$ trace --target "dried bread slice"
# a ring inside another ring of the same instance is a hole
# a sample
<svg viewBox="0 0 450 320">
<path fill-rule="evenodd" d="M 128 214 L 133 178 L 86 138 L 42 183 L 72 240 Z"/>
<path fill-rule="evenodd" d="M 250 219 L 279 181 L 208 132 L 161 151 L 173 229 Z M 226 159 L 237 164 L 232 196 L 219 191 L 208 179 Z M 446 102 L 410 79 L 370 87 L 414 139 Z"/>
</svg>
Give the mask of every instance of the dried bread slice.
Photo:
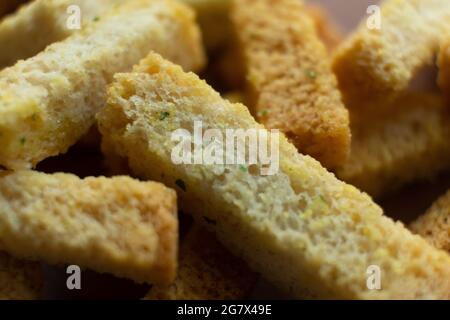
<svg viewBox="0 0 450 320">
<path fill-rule="evenodd" d="M 81 31 L 63 41 L 49 46 L 45 51 L 0 72 L 0 153 L 0 165 L 12 170 L 32 167 L 47 157 L 63 153 L 83 135 L 87 132 L 94 122 L 95 113 L 106 103 L 106 87 L 116 72 L 127 70 L 153 50 L 173 61 L 182 65 L 187 70 L 196 69 L 204 62 L 199 31 L 195 23 L 194 15 L 190 8 L 176 1 L 166 0 L 130 0 L 110 12 L 97 22 L 91 23 Z"/>
<path fill-rule="evenodd" d="M 430 209 L 422 216 L 421 216 L 410 225 L 410 229 L 414 232 L 422 236 L 434 246 L 437 248 L 450 252 L 450 191 L 434 203 Z"/>
<path fill-rule="evenodd" d="M 33 260 L 42 260 L 51 264 L 67 263 L 74 264 L 101 272 L 106 272 L 140 282 L 167 284 L 173 280 L 176 274 L 178 238 L 177 209 L 175 192 L 158 183 L 150 182 L 139 182 L 128 177 L 102 178 L 87 178 L 83 180 L 68 174 L 55 174 L 51 175 L 30 171 L 18 171 L 0 173 L 0 249 L 15 256 Z"/>
<path fill-rule="evenodd" d="M 450 298 L 450 256 L 434 248 L 421 238 L 410 233 L 403 225 L 383 216 L 383 212 L 370 198 L 353 187 L 338 180 L 311 157 L 301 155 L 282 135 L 279 140 L 279 159 L 280 169 L 277 174 L 265 176 L 258 173 L 262 166 L 258 165 L 246 169 L 238 165 L 177 165 L 172 160 L 172 153 L 179 142 L 171 137 L 174 131 L 183 128 L 193 135 L 194 121 L 202 121 L 203 129 L 260 129 L 262 134 L 268 132 L 250 116 L 245 106 L 228 102 L 194 74 L 185 72 L 179 67 L 152 53 L 136 67 L 133 73 L 117 74 L 108 94 L 108 105 L 97 116 L 104 141 L 121 156 L 126 157 L 132 170 L 143 178 L 159 180 L 177 189 L 181 209 L 191 213 L 198 222 L 202 223 L 206 217 L 211 223 L 206 225 L 231 252 L 244 259 L 251 268 L 295 296 L 304 296 L 304 286 L 316 296 L 367 299 L 435 298 Z M 382 271 L 382 290 L 370 290 L 367 284 L 367 270 L 375 264 Z"/>
<path fill-rule="evenodd" d="M 179 266 L 176 280 L 168 286 L 153 286 L 144 299 L 153 300 L 240 300 L 247 298 L 256 282 L 257 278 L 256 274 L 252 272 L 244 262 L 230 254 L 215 238 L 212 234 L 198 224 L 194 224 L 185 237 L 181 242 L 180 249 Z"/>
<path fill-rule="evenodd" d="M 69 27 L 67 23 L 69 21 L 71 14 L 79 14 L 81 22 L 79 28 L 83 28 L 83 26 L 97 17 L 101 17 L 103 13 L 109 9 L 117 0 L 37 0 L 25 5 L 16 12 L 7 17 L 0 22 L 0 46 L 2 49 L 0 52 L 0 68 L 12 65 L 21 59 L 26 59 L 35 55 L 45 49 L 48 45 L 66 38 L 74 32 L 78 31 L 78 28 Z M 80 11 L 71 13 L 70 6 L 76 6 Z"/>
<path fill-rule="evenodd" d="M 332 73 L 327 49 L 319 38 L 314 21 L 310 16 L 307 8 L 300 0 L 280 0 L 275 3 L 271 0 L 234 0 L 232 10 L 232 20 L 238 40 L 246 75 L 250 107 L 256 119 L 270 129 L 279 129 L 291 140 L 301 153 L 311 155 L 329 169 L 344 164 L 350 152 L 350 141 L 349 114 L 342 102 L 335 75 Z"/>
<path fill-rule="evenodd" d="M 450 116 L 441 96 L 434 93 L 409 93 L 396 100 L 389 113 L 383 113 L 378 116 L 366 117 L 362 119 L 352 118 L 352 144 L 350 157 L 346 164 L 336 170 L 337 176 L 341 179 L 368 193 L 373 197 L 379 197 L 395 191 L 408 183 L 418 180 L 429 180 L 450 167 Z"/>
<path fill-rule="evenodd" d="M 416 73 L 424 66 L 433 64 L 434 56 L 438 50 L 440 42 L 450 27 L 450 8 L 448 0 L 384 0 L 381 5 L 381 12 L 374 11 L 372 16 L 362 22 L 358 30 L 344 42 L 336 51 L 333 63 L 333 68 L 337 76 L 347 106 L 353 108 L 361 108 L 360 101 L 371 101 L 375 102 L 391 100 L 406 89 Z M 380 23 L 380 25 L 372 25 L 371 21 Z"/>
</svg>

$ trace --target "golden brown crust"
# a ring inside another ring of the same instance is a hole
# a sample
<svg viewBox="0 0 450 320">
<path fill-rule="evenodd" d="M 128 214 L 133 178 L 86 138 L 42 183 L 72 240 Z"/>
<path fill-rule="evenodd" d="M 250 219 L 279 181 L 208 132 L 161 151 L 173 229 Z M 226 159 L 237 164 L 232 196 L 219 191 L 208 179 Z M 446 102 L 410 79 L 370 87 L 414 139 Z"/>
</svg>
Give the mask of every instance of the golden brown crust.
<svg viewBox="0 0 450 320">
<path fill-rule="evenodd" d="M 7 17 L 0 22 L 0 46 L 2 49 L 0 52 L 0 68 L 11 66 L 19 60 L 31 57 L 42 51 L 49 45 L 55 42 L 63 40 L 79 29 L 68 29 L 67 24 L 69 16 L 67 12 L 68 8 L 74 5 L 80 8 L 82 16 L 82 23 L 81 28 L 96 18 L 104 16 L 103 13 L 109 9 L 116 2 L 113 0 L 37 0 L 23 6 L 16 12 Z"/>
<path fill-rule="evenodd" d="M 348 112 L 342 103 L 336 79 L 331 70 L 327 50 L 319 39 L 313 22 L 300 0 L 235 0 L 232 12 L 232 18 L 243 56 L 252 111 L 259 122 L 271 129 L 280 129 L 296 146 L 300 152 L 313 156 L 328 168 L 333 168 L 344 163 L 348 157 L 350 146 L 350 134 Z"/>
<path fill-rule="evenodd" d="M 87 178 L 82 180 L 75 176 L 66 174 L 56 174 L 50 175 L 29 171 L 20 171 L 13 173 L 5 172 L 0 175 L 0 249 L 19 257 L 42 260 L 52 264 L 70 263 L 142 282 L 167 284 L 175 278 L 178 235 L 176 196 L 174 192 L 160 184 L 149 182 L 139 182 L 128 177 L 102 178 Z"/>
<path fill-rule="evenodd" d="M 423 237 L 435 247 L 450 252 L 450 191 L 435 202 L 429 210 L 410 225 L 410 229 Z"/>
<path fill-rule="evenodd" d="M 45 158 L 65 152 L 94 124 L 95 114 L 104 106 L 106 98 L 106 87 L 115 73 L 129 70 L 152 49 L 189 70 L 199 68 L 204 61 L 200 36 L 192 10 L 181 3 L 169 0 L 130 0 L 119 6 L 97 21 L 92 23 L 63 41 L 51 45 L 43 52 L 27 60 L 21 61 L 12 67 L 4 69 L 0 72 L 0 150 L 0 165 L 12 169 L 20 169 L 32 167 Z"/>
<path fill-rule="evenodd" d="M 360 118 L 352 113 L 352 145 L 350 157 L 346 164 L 336 170 L 338 177 L 368 193 L 373 197 L 380 197 L 397 190 L 406 184 L 418 180 L 428 180 L 433 178 L 450 166 L 450 116 L 442 98 L 436 93 L 409 93 L 396 100 L 388 113 L 373 114 L 369 117 Z"/>
<path fill-rule="evenodd" d="M 0 300 L 37 300 L 41 298 L 41 293 L 43 282 L 43 277 L 41 267 L 39 263 L 24 261 L 16 259 L 5 253 L 0 252 Z"/>
<path fill-rule="evenodd" d="M 171 137 L 173 131 L 182 127 L 192 135 L 194 128 L 193 119 L 202 119 L 204 128 L 235 129 L 264 129 L 254 121 L 245 106 L 228 102 L 197 76 L 191 73 L 184 73 L 181 68 L 151 53 L 132 73 L 116 75 L 116 80 L 109 90 L 108 106 L 101 111 L 98 117 L 100 131 L 105 141 L 115 148 L 115 152 L 127 158 L 134 173 L 144 178 L 162 181 L 178 191 L 180 207 L 193 215 L 198 222 L 204 221 L 204 217 L 213 222 L 207 226 L 231 252 L 244 259 L 252 268 L 284 290 L 298 297 L 304 296 L 304 286 L 315 296 L 326 298 L 334 297 L 360 299 L 448 299 L 450 295 L 450 258 L 447 253 L 434 248 L 421 238 L 412 234 L 400 223 L 396 223 L 384 215 L 381 209 L 367 195 L 337 179 L 312 158 L 299 154 L 293 145 L 287 142 L 284 136 L 280 136 L 280 170 L 272 176 L 258 175 L 259 166 L 247 171 L 236 165 L 175 165 L 171 159 L 171 152 L 178 144 Z M 367 285 L 369 266 L 378 266 L 382 274 L 382 290 L 370 290 Z M 158 120 L 162 111 L 170 114 L 162 120 Z"/>
<path fill-rule="evenodd" d="M 336 52 L 333 63 L 333 68 L 338 78 L 340 87 L 346 104 L 349 108 L 361 108 L 360 101 L 379 103 L 388 100 L 392 101 L 400 93 L 406 89 L 417 72 L 425 65 L 431 65 L 440 43 L 450 25 L 450 7 L 447 0 L 385 0 L 381 8 L 381 22 L 380 29 L 369 29 L 364 19 L 358 30 L 344 42 Z"/>
<path fill-rule="evenodd" d="M 239 300 L 247 298 L 257 279 L 257 275 L 251 271 L 245 263 L 239 259 L 233 256 L 216 240 L 214 236 L 205 229 L 195 224 L 183 240 L 180 249 L 179 266 L 176 280 L 169 287 L 157 286 L 153 286 L 144 299 L 153 300 Z"/>
</svg>

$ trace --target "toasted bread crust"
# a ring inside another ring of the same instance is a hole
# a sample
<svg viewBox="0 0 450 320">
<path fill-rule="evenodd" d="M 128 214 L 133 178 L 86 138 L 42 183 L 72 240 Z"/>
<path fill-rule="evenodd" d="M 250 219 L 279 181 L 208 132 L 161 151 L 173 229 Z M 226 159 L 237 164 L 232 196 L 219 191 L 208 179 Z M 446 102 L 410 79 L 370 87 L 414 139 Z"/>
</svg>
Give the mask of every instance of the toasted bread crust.
<svg viewBox="0 0 450 320">
<path fill-rule="evenodd" d="M 250 267 L 295 296 L 304 296 L 304 286 L 316 296 L 367 299 L 404 299 L 413 298 L 444 299 L 450 297 L 450 258 L 445 252 L 435 249 L 424 240 L 411 234 L 402 224 L 394 222 L 383 214 L 382 210 L 366 195 L 337 179 L 312 158 L 301 155 L 282 135 L 279 140 L 280 154 L 280 172 L 271 176 L 261 176 L 253 171 L 245 172 L 238 165 L 175 165 L 171 160 L 171 152 L 177 143 L 171 139 L 171 133 L 181 126 L 192 133 L 194 117 L 202 120 L 205 128 L 254 128 L 265 130 L 253 120 L 245 106 L 228 102 L 194 74 L 188 73 L 157 55 L 151 54 L 132 73 L 116 75 L 114 83 L 109 90 L 108 106 L 99 113 L 98 120 L 103 139 L 121 155 L 127 157 L 131 167 L 137 175 L 161 181 L 177 189 L 181 209 L 191 213 L 198 222 L 203 221 L 205 216 L 216 224 L 208 224 L 209 230 L 213 231 L 221 242 L 235 254 L 249 263 Z M 373 265 L 379 266 L 382 273 L 382 290 L 369 290 L 367 286 L 367 269 Z M 170 116 L 158 121 L 161 112 L 168 112 Z M 134 99 L 129 99 L 131 91 Z"/>
<path fill-rule="evenodd" d="M 168 284 L 175 278 L 178 234 L 176 195 L 173 191 L 157 183 L 137 181 L 127 177 L 103 178 L 87 178 L 82 180 L 75 176 L 66 174 L 49 175 L 30 171 L 19 171 L 15 173 L 2 172 L 0 180 L 0 249 L 16 256 L 34 260 L 41 259 L 51 264 L 70 263 L 142 282 Z"/>
<path fill-rule="evenodd" d="M 116 72 L 128 70 L 152 49 L 189 70 L 198 68 L 204 62 L 200 36 L 191 10 L 183 4 L 169 0 L 132 0 L 114 9 L 98 21 L 90 24 L 81 31 L 63 41 L 49 46 L 45 51 L 34 57 L 19 63 L 0 72 L 0 165 L 12 169 L 30 168 L 47 157 L 63 153 L 83 135 L 87 132 L 94 122 L 95 113 L 104 106 L 106 99 L 105 95 L 106 87 Z"/>
<path fill-rule="evenodd" d="M 232 19 L 238 38 L 243 57 L 252 112 L 258 121 L 271 129 L 280 129 L 296 146 L 300 152 L 313 156 L 329 169 L 342 164 L 347 160 L 350 148 L 350 133 L 348 112 L 342 103 L 335 76 L 331 71 L 327 50 L 318 37 L 314 23 L 301 1 L 295 0 L 235 0 L 232 10 Z"/>
<path fill-rule="evenodd" d="M 420 217 L 410 225 L 410 229 L 423 237 L 435 247 L 450 252 L 450 191 L 434 203 L 432 206 L 424 215 Z"/>
<path fill-rule="evenodd" d="M 389 113 L 381 113 L 377 116 L 367 117 L 360 119 L 352 119 L 352 145 L 350 157 L 346 164 L 337 169 L 336 173 L 339 178 L 351 184 L 368 193 L 373 197 L 380 197 L 397 190 L 406 184 L 418 180 L 428 180 L 433 178 L 450 166 L 450 116 L 442 98 L 438 94 L 430 93 L 408 93 L 395 101 Z"/>
<path fill-rule="evenodd" d="M 26 59 L 35 55 L 45 49 L 48 45 L 66 38 L 78 30 L 68 28 L 67 23 L 69 16 L 67 12 L 69 7 L 74 5 L 79 7 L 81 11 L 83 24 L 81 28 L 96 17 L 101 17 L 104 12 L 112 6 L 115 0 L 37 0 L 25 5 L 16 12 L 7 17 L 0 22 L 0 46 L 2 49 L 0 52 L 0 68 L 12 65 L 21 59 Z"/>
<path fill-rule="evenodd" d="M 369 29 L 365 19 L 357 31 L 337 49 L 333 63 L 333 68 L 337 76 L 347 106 L 353 108 L 361 108 L 360 101 L 372 101 L 377 104 L 381 101 L 392 100 L 407 87 L 418 70 L 425 65 L 431 65 L 440 43 L 450 25 L 450 7 L 447 0 L 387 0 L 382 3 L 381 12 L 381 24 L 380 29 Z"/>
<path fill-rule="evenodd" d="M 245 263 L 231 255 L 207 230 L 196 224 L 189 231 L 182 243 L 180 249 L 179 267 L 176 280 L 169 286 L 153 286 L 144 299 L 153 300 L 240 300 L 248 297 L 250 291 L 255 284 L 257 279 L 257 275 L 251 271 Z"/>
</svg>

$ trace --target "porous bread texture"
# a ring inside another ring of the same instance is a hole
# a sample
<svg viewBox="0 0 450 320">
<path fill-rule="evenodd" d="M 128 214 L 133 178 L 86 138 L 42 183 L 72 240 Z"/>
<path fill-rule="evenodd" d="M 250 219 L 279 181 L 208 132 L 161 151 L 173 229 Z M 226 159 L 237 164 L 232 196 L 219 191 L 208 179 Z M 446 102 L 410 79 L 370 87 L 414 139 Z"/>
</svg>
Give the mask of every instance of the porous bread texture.
<svg viewBox="0 0 450 320">
<path fill-rule="evenodd" d="M 0 22 L 4 15 L 5 15 L 16 9 L 19 6 L 24 3 L 28 1 L 29 0 L 2 0 L 0 3 Z"/>
<path fill-rule="evenodd" d="M 232 19 L 242 55 L 243 63 L 245 67 L 250 107 L 256 119 L 270 129 L 279 129 L 291 140 L 301 153 L 311 155 L 329 169 L 343 164 L 347 160 L 350 150 L 350 133 L 348 112 L 341 100 L 341 96 L 338 90 L 336 77 L 331 70 L 330 61 L 327 50 L 319 38 L 315 29 L 315 25 L 302 1 L 296 0 L 234 0 L 232 10 Z"/>
<path fill-rule="evenodd" d="M 180 249 L 179 266 L 176 280 L 168 286 L 153 286 L 144 299 L 151 300 L 240 300 L 247 298 L 256 282 L 257 278 L 256 274 L 252 272 L 244 262 L 230 254 L 215 238 L 212 234 L 198 224 L 195 224 L 181 242 Z"/>
<path fill-rule="evenodd" d="M 100 272 L 106 272 L 140 282 L 167 284 L 175 279 L 177 260 L 178 230 L 176 196 L 175 192 L 158 183 L 152 182 L 141 182 L 127 177 L 103 178 L 105 177 L 80 179 L 74 175 L 64 174 L 49 175 L 31 171 L 1 172 L 0 185 L 0 249 L 15 256 L 32 260 L 42 260 L 51 264 L 74 264 Z"/>
<path fill-rule="evenodd" d="M 450 6 L 448 0 L 384 0 L 381 5 L 381 23 L 380 28 L 371 28 L 367 25 L 369 21 L 365 19 L 358 28 L 336 51 L 333 61 L 333 69 L 337 76 L 347 107 L 361 109 L 360 101 L 365 101 L 377 103 L 381 101 L 392 100 L 407 88 L 409 84 L 421 67 L 433 64 L 440 42 L 450 27 Z M 372 14 L 368 19 L 374 19 Z"/>
<path fill-rule="evenodd" d="M 232 28 L 229 13 L 231 5 L 231 0 L 181 0 L 192 7 L 195 11 L 197 15 L 197 20 L 201 29 L 205 47 L 209 52 L 214 53 L 226 47 L 227 46 L 232 34 Z"/>
<path fill-rule="evenodd" d="M 116 72 L 131 70 L 132 66 L 152 50 L 160 53 L 170 60 L 180 64 L 187 70 L 196 69 L 202 65 L 204 60 L 199 32 L 195 22 L 194 14 L 188 7 L 175 1 L 165 0 L 134 0 L 114 9 L 98 21 L 90 24 L 81 31 L 63 41 L 49 46 L 45 51 L 0 72 L 0 153 L 0 165 L 10 169 L 19 169 L 32 167 L 45 158 L 63 153 L 83 135 L 87 132 L 94 122 L 95 113 L 104 106 L 106 99 L 106 87 Z"/>
<path fill-rule="evenodd" d="M 437 248 L 450 252 L 450 191 L 434 203 L 429 210 L 410 225 L 411 231 L 420 235 Z"/>
<path fill-rule="evenodd" d="M 25 261 L 14 258 L 6 253 L 0 252 L 0 300 L 37 300 L 41 298 L 41 294 L 43 279 L 41 267 L 39 263 Z"/>
<path fill-rule="evenodd" d="M 450 103 L 450 35 L 442 42 L 438 59 L 439 73 L 438 83 L 443 92 L 445 97 L 446 97 L 447 103 Z"/>
<path fill-rule="evenodd" d="M 390 113 L 380 114 L 376 117 L 352 120 L 352 144 L 350 157 L 346 164 L 337 169 L 336 173 L 338 177 L 377 198 L 397 190 L 406 184 L 418 180 L 431 180 L 441 172 L 450 167 L 450 116 L 442 98 L 436 93 L 408 93 L 395 101 L 395 106 L 390 107 Z"/>
<path fill-rule="evenodd" d="M 0 52 L 0 68 L 12 65 L 21 59 L 26 59 L 36 54 L 45 49 L 48 45 L 66 38 L 79 29 L 71 29 L 66 25 L 70 15 L 67 8 L 74 5 L 79 7 L 82 19 L 81 29 L 87 23 L 99 16 L 119 0 L 112 0 L 37 0 L 23 6 L 15 13 L 8 16 L 0 22 L 0 46 L 2 49 Z"/>
<path fill-rule="evenodd" d="M 136 174 L 144 178 L 158 180 L 176 188 L 181 209 L 192 214 L 200 224 L 205 218 L 216 223 L 206 225 L 231 252 L 245 260 L 251 268 L 294 296 L 304 296 L 304 286 L 320 298 L 387 299 L 444 299 L 450 297 L 450 256 L 434 248 L 421 238 L 412 234 L 400 223 L 396 223 L 384 216 L 382 210 L 365 194 L 337 179 L 310 156 L 302 156 L 284 136 L 280 136 L 280 171 L 271 177 L 257 174 L 259 167 L 244 172 L 239 165 L 175 165 L 171 159 L 171 153 L 177 142 L 171 138 L 173 131 L 183 128 L 192 133 L 195 120 L 202 120 L 203 128 L 232 129 L 264 128 L 251 117 L 245 106 L 228 102 L 194 74 L 183 72 L 181 68 L 152 53 L 131 73 L 116 75 L 108 93 L 108 105 L 98 114 L 99 128 L 105 142 L 115 148 L 115 152 L 127 158 L 130 166 Z M 382 277 L 382 290 L 369 290 L 367 286 L 367 270 L 371 265 L 380 266 Z M 170 115 L 160 121 L 161 111 Z"/>
</svg>

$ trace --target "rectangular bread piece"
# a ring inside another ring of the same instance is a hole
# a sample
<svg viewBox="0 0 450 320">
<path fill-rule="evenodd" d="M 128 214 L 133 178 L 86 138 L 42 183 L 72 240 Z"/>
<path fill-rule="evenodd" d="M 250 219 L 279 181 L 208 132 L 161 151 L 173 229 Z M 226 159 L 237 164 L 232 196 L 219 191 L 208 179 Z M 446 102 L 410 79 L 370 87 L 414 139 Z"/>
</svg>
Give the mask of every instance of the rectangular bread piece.
<svg viewBox="0 0 450 320">
<path fill-rule="evenodd" d="M 33 260 L 42 260 L 51 264 L 74 264 L 100 272 L 108 272 L 120 277 L 125 277 L 141 282 L 167 284 L 174 280 L 176 271 L 178 238 L 177 205 L 175 192 L 158 183 L 150 182 L 140 182 L 127 177 L 117 177 L 109 179 L 104 177 L 80 179 L 74 175 L 64 174 L 55 174 L 51 175 L 30 171 L 18 171 L 14 173 L 2 172 L 0 179 L 0 249 L 15 256 Z"/>
<path fill-rule="evenodd" d="M 450 117 L 442 98 L 436 93 L 409 93 L 394 101 L 395 106 L 390 107 L 390 112 L 360 119 L 352 119 L 352 144 L 350 157 L 346 164 L 336 170 L 337 176 L 341 179 L 368 193 L 373 197 L 380 197 L 397 190 L 406 184 L 418 180 L 426 180 L 431 179 L 450 167 Z"/>
<path fill-rule="evenodd" d="M 95 114 L 104 106 L 106 99 L 106 87 L 116 72 L 126 71 L 153 50 L 160 53 L 170 60 L 180 64 L 187 70 L 198 69 L 203 63 L 204 59 L 199 31 L 195 23 L 194 15 L 190 8 L 176 1 L 166 0 L 130 0 L 110 12 L 99 20 L 93 22 L 65 40 L 49 46 L 45 51 L 0 72 L 0 154 L 0 165 L 10 169 L 19 169 L 32 167 L 45 158 L 63 153 L 83 135 L 87 132 L 93 123 Z"/>
<path fill-rule="evenodd" d="M 314 20 L 310 16 L 307 8 L 300 0 L 234 0 L 232 10 L 232 17 L 234 31 L 237 35 L 246 75 L 250 107 L 256 119 L 270 129 L 279 129 L 291 140 L 301 153 L 310 155 L 318 160 L 327 168 L 333 168 L 343 164 L 347 159 L 350 149 L 350 133 L 348 112 L 341 100 L 336 78 L 332 72 L 327 49 L 319 38 Z"/>
<path fill-rule="evenodd" d="M 88 23 L 97 17 L 101 17 L 103 13 L 115 3 L 115 0 L 37 0 L 23 6 L 16 12 L 3 19 L 0 23 L 0 46 L 2 49 L 0 52 L 0 68 L 12 65 L 21 59 L 26 59 L 35 55 L 45 49 L 48 45 L 66 38 L 79 29 L 70 29 L 67 24 L 71 14 L 78 14 L 73 12 L 68 13 L 68 9 L 72 6 L 76 6 L 80 9 L 81 23 L 80 27 L 82 28 Z"/>
<path fill-rule="evenodd" d="M 351 36 L 338 48 L 334 57 L 333 68 L 337 76 L 347 106 L 353 108 L 361 108 L 360 101 L 368 101 L 392 99 L 407 88 L 412 79 L 420 68 L 426 65 L 433 65 L 434 57 L 438 50 L 440 42 L 450 27 L 450 6 L 448 0 L 384 0 L 381 5 L 381 12 L 373 10 L 361 24 L 356 32 Z M 379 14 L 379 28 L 372 24 L 377 22 Z"/>
<path fill-rule="evenodd" d="M 437 248 L 442 249 L 450 253 L 450 190 L 449 192 L 436 201 L 424 215 L 420 217 L 410 225 L 410 229 L 415 233 L 419 234 Z"/>
<path fill-rule="evenodd" d="M 42 270 L 40 264 L 35 262 L 30 262 L 17 259 L 3 252 L 0 252 L 0 300 L 37 300 L 41 298 L 41 293 L 43 282 Z"/>
<path fill-rule="evenodd" d="M 241 300 L 247 298 L 256 282 L 257 278 L 257 274 L 253 273 L 243 261 L 233 256 L 215 239 L 214 235 L 209 232 L 198 224 L 195 224 L 188 233 L 181 241 L 178 271 L 176 280 L 168 286 L 153 286 L 144 299 L 149 300 Z"/>
<path fill-rule="evenodd" d="M 193 135 L 194 121 L 202 121 L 203 129 L 261 129 L 261 134 L 268 132 L 253 119 L 244 105 L 230 103 L 194 74 L 185 72 L 179 67 L 152 53 L 132 73 L 117 74 L 108 94 L 108 105 L 98 114 L 99 128 L 105 142 L 121 156 L 127 157 L 130 166 L 139 177 L 161 181 L 177 190 L 181 209 L 192 214 L 200 224 L 206 218 L 214 223 L 207 226 L 228 249 L 282 289 L 296 297 L 303 297 L 305 287 L 315 296 L 326 298 L 334 297 L 360 299 L 402 299 L 415 298 L 444 299 L 450 297 L 450 256 L 434 248 L 421 238 L 410 233 L 403 225 L 383 216 L 382 210 L 365 194 L 337 179 L 311 157 L 302 155 L 281 135 L 279 141 L 279 159 L 280 169 L 276 174 L 265 176 L 258 173 L 263 167 L 259 164 L 247 168 L 237 165 L 175 165 L 172 159 L 172 153 L 179 143 L 171 137 L 174 131 L 183 128 Z M 367 284 L 367 272 L 371 266 L 378 266 L 382 274 L 382 290 L 369 290 Z"/>
</svg>

